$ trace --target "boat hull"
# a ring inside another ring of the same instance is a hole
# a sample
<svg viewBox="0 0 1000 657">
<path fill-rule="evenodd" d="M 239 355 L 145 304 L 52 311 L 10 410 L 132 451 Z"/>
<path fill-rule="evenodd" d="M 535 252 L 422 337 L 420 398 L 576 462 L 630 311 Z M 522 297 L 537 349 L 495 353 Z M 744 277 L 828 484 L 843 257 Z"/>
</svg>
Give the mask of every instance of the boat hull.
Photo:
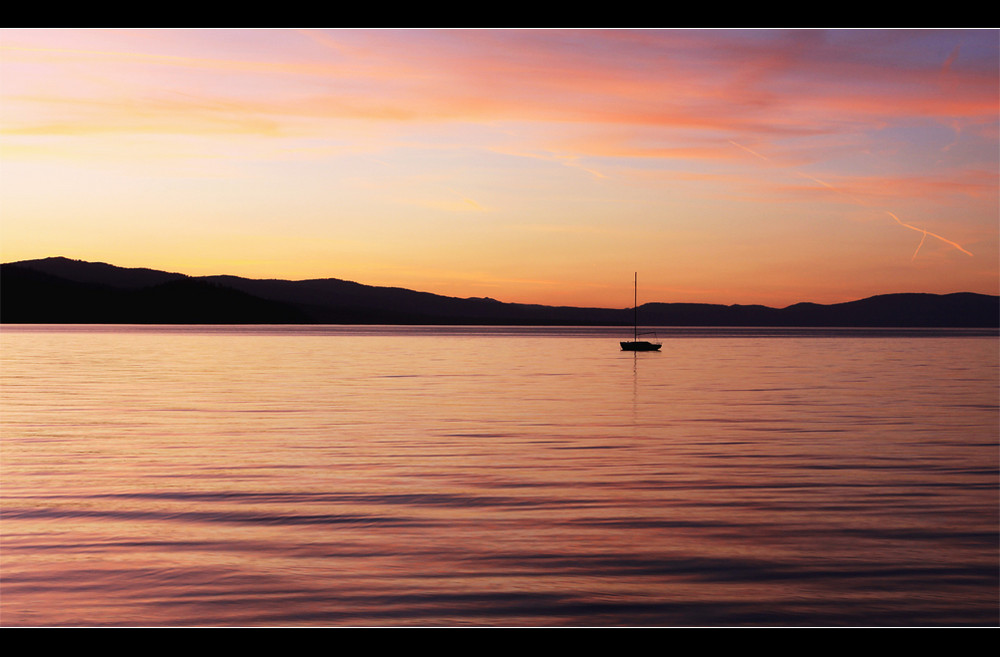
<svg viewBox="0 0 1000 657">
<path fill-rule="evenodd" d="M 660 349 L 662 345 L 645 341 L 622 341 L 620 343 L 622 351 L 656 351 Z"/>
</svg>

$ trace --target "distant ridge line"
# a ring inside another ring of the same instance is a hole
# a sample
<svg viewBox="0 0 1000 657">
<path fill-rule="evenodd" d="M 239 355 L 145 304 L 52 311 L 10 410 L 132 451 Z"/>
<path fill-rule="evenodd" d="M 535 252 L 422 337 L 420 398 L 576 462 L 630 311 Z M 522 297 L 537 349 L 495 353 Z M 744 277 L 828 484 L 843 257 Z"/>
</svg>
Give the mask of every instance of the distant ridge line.
<svg viewBox="0 0 1000 657">
<path fill-rule="evenodd" d="M 273 324 L 396 324 L 631 326 L 633 309 L 588 308 L 502 302 L 487 298 L 458 298 L 394 287 L 379 287 L 332 278 L 295 281 L 276 279 L 251 279 L 228 275 L 194 276 L 145 268 L 125 268 L 103 263 L 54 257 L 0 264 L 0 323 Z M 854 301 L 826 305 L 804 301 L 781 309 L 760 305 L 652 302 L 640 306 L 641 322 L 647 326 L 788 327 L 855 327 L 1000 328 L 1000 296 L 961 292 L 949 294 L 905 293 L 879 295 Z"/>
</svg>

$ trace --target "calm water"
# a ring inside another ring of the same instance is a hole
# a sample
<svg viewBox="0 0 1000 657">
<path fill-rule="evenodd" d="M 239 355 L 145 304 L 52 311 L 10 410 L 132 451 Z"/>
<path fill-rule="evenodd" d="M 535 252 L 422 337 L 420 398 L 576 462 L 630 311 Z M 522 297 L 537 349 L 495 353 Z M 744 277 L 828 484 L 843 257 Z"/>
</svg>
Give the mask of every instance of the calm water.
<svg viewBox="0 0 1000 657">
<path fill-rule="evenodd" d="M 662 353 L 621 353 L 622 330 L 329 327 L 4 327 L 2 331 L 0 621 L 4 625 L 643 626 L 999 624 L 998 336 L 979 332 L 662 330 Z"/>
</svg>

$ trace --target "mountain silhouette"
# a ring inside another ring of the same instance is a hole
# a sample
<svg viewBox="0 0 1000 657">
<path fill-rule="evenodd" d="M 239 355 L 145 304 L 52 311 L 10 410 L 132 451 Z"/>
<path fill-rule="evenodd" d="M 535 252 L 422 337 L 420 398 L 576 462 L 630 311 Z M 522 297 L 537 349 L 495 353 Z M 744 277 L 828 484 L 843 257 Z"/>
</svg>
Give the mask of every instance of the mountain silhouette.
<svg viewBox="0 0 1000 657">
<path fill-rule="evenodd" d="M 0 323 L 270 324 L 307 323 L 326 324 L 415 324 L 631 326 L 633 309 L 584 308 L 508 303 L 486 298 L 458 298 L 392 287 L 379 287 L 331 278 L 299 281 L 250 279 L 227 275 L 194 277 L 176 273 L 53 257 L 0 265 Z M 800 303 L 780 309 L 765 306 L 676 303 L 647 303 L 639 308 L 642 324 L 650 326 L 787 327 L 943 327 L 1000 328 L 1000 297 L 973 293 L 937 294 L 906 293 L 881 295 L 847 303 L 831 304 Z"/>
</svg>

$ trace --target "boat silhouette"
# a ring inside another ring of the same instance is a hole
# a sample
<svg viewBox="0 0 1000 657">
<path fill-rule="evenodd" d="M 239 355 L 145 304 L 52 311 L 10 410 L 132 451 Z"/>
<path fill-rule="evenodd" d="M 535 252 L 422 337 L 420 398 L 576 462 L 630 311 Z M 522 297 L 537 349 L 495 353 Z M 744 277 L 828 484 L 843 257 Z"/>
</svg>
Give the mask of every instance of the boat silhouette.
<svg viewBox="0 0 1000 657">
<path fill-rule="evenodd" d="M 650 332 L 638 333 L 637 300 L 637 271 L 634 277 L 634 332 L 632 341 L 621 341 L 620 346 L 623 351 L 658 351 L 662 345 L 660 342 L 655 342 L 643 340 L 639 340 L 639 335 L 653 335 L 655 340 L 655 333 Z"/>
</svg>

